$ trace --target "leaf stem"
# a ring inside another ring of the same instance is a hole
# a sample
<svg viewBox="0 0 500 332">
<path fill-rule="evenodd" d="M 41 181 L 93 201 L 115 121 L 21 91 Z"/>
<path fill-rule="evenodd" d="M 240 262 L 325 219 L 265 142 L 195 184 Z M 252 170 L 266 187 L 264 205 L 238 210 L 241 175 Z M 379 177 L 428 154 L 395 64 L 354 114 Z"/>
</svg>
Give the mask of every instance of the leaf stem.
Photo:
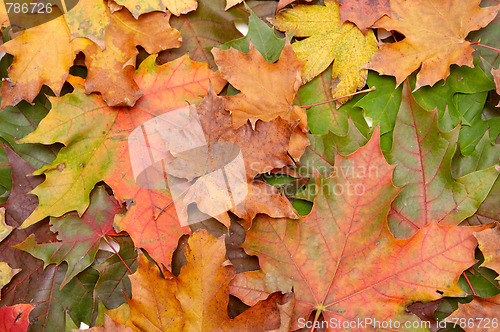
<svg viewBox="0 0 500 332">
<path fill-rule="evenodd" d="M 465 272 L 462 273 L 471 290 L 474 296 L 478 296 L 477 295 L 470 281 Z"/>
<path fill-rule="evenodd" d="M 375 90 L 376 89 L 375 86 L 374 87 L 364 90 L 362 90 L 343 96 L 335 98 L 325 101 L 318 103 L 307 105 L 302 105 L 299 107 L 304 108 L 308 108 L 324 104 L 339 100 L 341 99 L 350 97 L 358 94 L 367 93 Z"/>
<path fill-rule="evenodd" d="M 489 49 L 496 51 L 500 53 L 500 49 L 496 48 L 486 45 L 482 44 L 478 42 L 472 42 L 471 45 L 474 45 Z"/>
<path fill-rule="evenodd" d="M 125 262 L 123 259 L 111 244 L 105 236 L 103 238 L 105 241 L 111 248 L 125 266 L 130 273 L 131 274 L 133 274 L 132 270 L 129 267 Z"/>
</svg>

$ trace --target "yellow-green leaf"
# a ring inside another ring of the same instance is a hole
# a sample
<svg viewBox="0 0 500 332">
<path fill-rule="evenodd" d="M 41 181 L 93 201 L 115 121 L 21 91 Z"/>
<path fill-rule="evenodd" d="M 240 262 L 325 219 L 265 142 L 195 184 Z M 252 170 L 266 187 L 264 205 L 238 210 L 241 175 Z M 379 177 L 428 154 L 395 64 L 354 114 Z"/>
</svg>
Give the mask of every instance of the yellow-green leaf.
<svg viewBox="0 0 500 332">
<path fill-rule="evenodd" d="M 307 61 L 302 72 L 302 79 L 307 82 L 325 70 L 333 61 L 332 74 L 332 94 L 334 98 L 346 95 L 354 92 L 365 85 L 367 74 L 367 70 L 361 68 L 368 63 L 372 55 L 377 49 L 377 44 L 372 30 L 365 35 L 354 25 L 350 23 L 340 24 L 339 7 L 335 0 L 325 0 L 325 6 L 315 5 L 298 5 L 269 20 L 277 29 L 291 33 L 298 37 L 308 37 L 293 44 L 293 48 L 299 59 Z M 343 102 L 348 101 L 344 98 Z"/>
</svg>

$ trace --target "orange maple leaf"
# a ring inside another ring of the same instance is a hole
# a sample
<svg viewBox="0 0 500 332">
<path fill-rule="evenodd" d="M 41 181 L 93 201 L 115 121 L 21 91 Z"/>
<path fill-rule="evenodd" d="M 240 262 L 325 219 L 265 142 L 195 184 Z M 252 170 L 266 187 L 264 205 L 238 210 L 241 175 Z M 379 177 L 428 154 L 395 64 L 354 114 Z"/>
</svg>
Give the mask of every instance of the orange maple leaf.
<svg viewBox="0 0 500 332">
<path fill-rule="evenodd" d="M 445 79 L 449 76 L 451 64 L 473 66 L 471 42 L 464 41 L 469 32 L 485 26 L 494 19 L 499 9 L 500 5 L 483 8 L 479 7 L 480 0 L 452 0 L 448 1 L 436 0 L 409 1 L 403 0 L 391 0 L 391 7 L 392 13 L 390 17 L 383 17 L 375 23 L 374 27 L 397 31 L 406 36 L 404 40 L 390 44 L 382 44 L 380 50 L 374 54 L 366 68 L 375 70 L 382 74 L 395 76 L 398 85 L 402 82 L 414 71 L 421 67 L 417 76 L 416 89 L 422 86 L 433 85 L 441 79 Z"/>
</svg>

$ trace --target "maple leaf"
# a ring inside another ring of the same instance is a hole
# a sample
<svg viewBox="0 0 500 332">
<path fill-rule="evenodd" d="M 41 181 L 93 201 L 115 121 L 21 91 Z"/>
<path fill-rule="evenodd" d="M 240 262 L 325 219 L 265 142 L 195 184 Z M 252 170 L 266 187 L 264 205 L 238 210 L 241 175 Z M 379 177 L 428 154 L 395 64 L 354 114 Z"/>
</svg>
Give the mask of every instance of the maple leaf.
<svg viewBox="0 0 500 332">
<path fill-rule="evenodd" d="M 0 207 L 0 242 L 4 240 L 12 231 L 14 229 L 13 227 L 6 224 L 5 221 L 5 209 L 4 207 Z"/>
<path fill-rule="evenodd" d="M 390 0 L 338 0 L 340 7 L 340 20 L 341 24 L 349 21 L 353 23 L 365 34 L 374 23 L 384 15 L 390 15 Z"/>
<path fill-rule="evenodd" d="M 451 73 L 444 82 L 436 83 L 433 87 L 425 86 L 412 93 L 418 102 L 425 110 L 432 110 L 437 108 L 439 126 L 448 130 L 462 123 L 458 140 L 462 153 L 469 155 L 488 128 L 496 127 L 495 119 L 483 120 L 482 114 L 484 102 L 489 91 L 494 87 L 492 82 L 478 66 L 472 68 L 465 66 L 460 67 L 452 66 Z M 393 77 L 379 75 L 370 71 L 367 81 L 368 86 L 377 88 L 364 96 L 354 105 L 363 109 L 368 117 L 372 119 L 374 124 L 380 123 L 381 129 L 381 145 L 383 151 L 389 151 L 392 145 L 393 130 L 398 110 L 401 104 L 402 87 L 397 85 Z M 409 79 L 410 87 L 414 87 L 415 81 L 413 75 Z"/>
<path fill-rule="evenodd" d="M 197 166 L 204 163 L 200 160 L 207 159 L 206 167 L 200 173 L 201 177 L 196 180 L 183 197 L 183 206 L 188 207 L 190 203 L 195 202 L 199 210 L 211 216 L 215 216 L 229 228 L 229 216 L 219 216 L 221 203 L 227 201 L 227 189 L 222 189 L 210 175 L 215 171 L 208 161 L 209 157 L 215 167 L 226 169 L 225 176 L 229 178 L 240 179 L 246 191 L 246 196 L 230 209 L 249 224 L 257 213 L 265 213 L 271 216 L 279 217 L 298 218 L 287 199 L 280 195 L 278 191 L 262 182 L 252 181 L 257 174 L 268 172 L 276 168 L 280 168 L 293 163 L 287 152 L 289 148 L 290 138 L 293 134 L 292 127 L 285 121 L 281 119 L 256 123 L 255 131 L 248 122 L 243 126 L 236 129 L 231 128 L 231 114 L 224 109 L 222 98 L 217 96 L 212 89 L 197 108 L 197 113 L 207 144 L 206 152 L 200 151 L 196 154 L 188 157 L 196 159 L 188 164 Z M 227 142 L 237 146 L 243 158 L 244 174 L 240 174 L 242 169 L 231 167 L 234 160 L 226 160 L 227 148 L 220 155 L 220 144 Z M 184 163 L 176 164 L 175 160 L 166 165 L 166 172 L 178 177 L 189 178 L 189 167 Z M 231 188 L 233 200 L 236 200 L 237 187 L 232 183 Z"/>
<path fill-rule="evenodd" d="M 85 48 L 91 42 L 83 38 L 71 39 L 68 29 L 63 17 L 61 16 L 56 19 L 22 32 L 19 36 L 0 46 L 0 51 L 14 55 L 14 60 L 9 70 L 9 79 L 4 80 L 0 91 L 1 97 L 1 108 L 10 105 L 16 105 L 22 100 L 32 102 L 44 84 L 51 88 L 55 95 L 59 96 L 63 85 L 68 75 L 69 69 L 72 65 L 77 53 Z"/>
<path fill-rule="evenodd" d="M 474 151 L 470 156 L 455 155 L 452 162 L 452 169 L 454 177 L 460 177 L 473 172 L 491 167 L 498 164 L 497 156 L 500 156 L 500 145 L 491 142 L 488 132 L 486 132 L 481 140 L 476 146 Z M 462 222 L 462 225 L 479 225 L 492 223 L 496 221 L 500 222 L 500 212 L 497 207 L 500 196 L 500 180 L 497 178 L 487 197 L 481 204 L 479 208 L 473 215 Z"/>
<path fill-rule="evenodd" d="M 283 8 L 290 4 L 291 3 L 295 1 L 296 0 L 279 0 L 279 3 L 278 3 L 276 11 L 278 11 Z M 307 0 L 306 1 L 310 2 L 313 0 Z"/>
<path fill-rule="evenodd" d="M 224 238 L 215 239 L 205 231 L 196 231 L 189 239 L 185 252 L 187 264 L 181 268 L 180 274 L 177 278 L 168 272 L 164 279 L 156 266 L 141 255 L 138 260 L 138 271 L 130 277 L 132 284 L 132 299 L 127 299 L 130 309 L 129 317 L 122 317 L 119 322 L 136 329 L 170 331 L 255 331 L 273 330 L 280 326 L 280 315 L 278 304 L 284 304 L 290 301 L 287 295 L 274 294 L 268 299 L 259 303 L 234 319 L 230 319 L 227 314 L 227 305 L 229 298 L 229 283 L 235 274 L 234 266 L 223 264 L 226 260 Z M 117 320 L 119 312 L 110 311 L 109 316 Z"/>
<path fill-rule="evenodd" d="M 59 265 L 65 260 L 68 264 L 68 268 L 64 279 L 61 284 L 61 288 L 65 286 L 73 277 L 91 265 L 94 260 L 100 245 L 101 239 L 105 239 L 105 236 L 113 232 L 113 223 L 115 214 L 120 212 L 121 206 L 111 197 L 106 192 L 105 187 L 99 186 L 90 194 L 91 202 L 84 214 L 80 217 L 75 213 L 71 213 L 59 218 L 52 218 L 50 222 L 52 226 L 51 231 L 58 234 L 57 239 L 61 242 L 43 243 L 37 243 L 34 235 L 30 235 L 26 240 L 14 247 L 20 249 L 29 253 L 35 257 L 45 262 L 44 268 L 51 264 Z"/>
<path fill-rule="evenodd" d="M 493 21 L 483 28 L 479 30 L 471 32 L 468 36 L 468 40 L 476 40 L 481 42 L 481 44 L 487 45 L 497 49 L 500 48 L 500 35 L 499 31 L 500 23 L 500 15 L 497 14 Z M 485 72 L 489 72 L 500 64 L 500 59 L 496 50 L 482 47 L 477 47 L 474 54 L 479 56 L 479 65 Z M 500 5 L 500 0 L 481 0 L 481 7 Z"/>
<path fill-rule="evenodd" d="M 92 265 L 92 268 L 99 272 L 99 278 L 95 284 L 94 293 L 94 303 L 99 300 L 109 309 L 113 309 L 118 307 L 126 301 L 123 295 L 131 297 L 131 287 L 128 275 L 136 270 L 136 266 L 137 252 L 130 237 L 121 236 L 117 237 L 113 237 L 113 241 L 119 245 L 119 250 L 118 254 L 112 255 L 100 263 Z M 98 262 L 100 251 L 97 255 L 95 262 Z"/>
<path fill-rule="evenodd" d="M 340 321 L 372 318 L 380 320 L 415 321 L 416 317 L 407 313 L 404 308 L 412 301 L 429 301 L 439 298 L 443 292 L 445 296 L 460 296 L 464 294 L 457 283 L 458 278 L 462 271 L 474 263 L 474 249 L 477 243 L 472 233 L 482 230 L 486 226 L 470 227 L 440 226 L 430 223 L 409 240 L 394 239 L 387 226 L 386 217 L 392 202 L 400 190 L 392 185 L 393 166 L 387 164 L 381 152 L 379 144 L 379 135 L 376 130 L 371 139 L 366 145 L 347 157 L 335 156 L 335 173 L 329 178 L 317 178 L 317 195 L 313 209 L 310 214 L 298 221 L 257 217 L 247 235 L 243 248 L 249 253 L 258 255 L 262 270 L 273 282 L 264 283 L 268 292 L 294 288 L 296 303 L 292 321 L 296 322 L 299 317 L 307 318 L 314 309 L 318 318 L 321 313 L 325 320 L 336 319 Z"/>
<path fill-rule="evenodd" d="M 66 268 L 62 266 L 50 266 L 43 270 L 43 262 L 35 258 L 29 254 L 13 247 L 24 240 L 31 234 L 36 234 L 38 239 L 44 241 L 53 241 L 57 238 L 49 229 L 48 223 L 42 222 L 25 229 L 18 228 L 22 223 L 36 207 L 37 201 L 35 196 L 27 193 L 44 180 L 39 176 L 26 176 L 34 171 L 34 168 L 9 149 L 5 149 L 12 167 L 13 190 L 5 206 L 7 224 L 17 228 L 0 244 L 0 261 L 8 262 L 12 267 L 21 270 L 3 290 L 0 305 L 12 305 L 18 303 L 36 303 L 35 307 L 32 311 L 30 322 L 34 330 L 44 330 L 59 331 L 65 328 L 66 315 L 69 311 L 69 320 L 79 322 L 89 322 L 93 308 L 92 289 L 97 279 L 92 274 L 84 273 L 75 277 L 67 286 L 60 291 L 59 286 L 66 273 Z"/>
<path fill-rule="evenodd" d="M 339 7 L 335 0 L 325 0 L 325 6 L 313 5 L 298 5 L 281 13 L 274 18 L 268 20 L 279 30 L 285 31 L 290 33 L 294 31 L 294 37 L 309 37 L 293 44 L 293 48 L 299 60 L 307 61 L 302 71 L 302 78 L 307 82 L 325 70 L 333 61 L 332 74 L 332 94 L 334 98 L 347 95 L 354 92 L 365 85 L 368 70 L 360 68 L 368 63 L 372 55 L 377 49 L 376 39 L 370 30 L 365 37 L 358 28 L 350 23 L 340 24 Z M 346 102 L 346 99 L 339 102 Z"/>
<path fill-rule="evenodd" d="M 17 304 L 13 306 L 4 306 L 0 308 L 0 330 L 5 331 L 12 332 L 16 332 L 27 331 L 29 324 L 29 315 L 33 308 L 33 304 Z"/>
<path fill-rule="evenodd" d="M 375 70 L 382 74 L 395 76 L 398 85 L 415 70 L 421 67 L 417 76 L 416 89 L 426 85 L 433 85 L 441 79 L 445 79 L 451 73 L 449 68 L 451 64 L 473 66 L 472 54 L 474 50 L 465 39 L 469 32 L 485 26 L 495 18 L 500 6 L 482 8 L 478 7 L 481 0 L 454 0 L 445 2 L 438 0 L 427 0 L 410 3 L 404 0 L 394 0 L 390 2 L 393 14 L 389 17 L 383 17 L 375 23 L 374 27 L 398 31 L 404 35 L 406 39 L 390 44 L 383 44 L 380 49 L 372 58 L 366 68 Z"/>
<path fill-rule="evenodd" d="M 89 39 L 99 46 L 101 49 L 105 49 L 105 30 L 110 23 L 110 19 L 106 12 L 106 1 L 98 0 L 79 0 L 74 8 L 65 13 L 64 17 L 71 35 L 71 38 L 84 37 Z"/>
<path fill-rule="evenodd" d="M 216 63 L 223 77 L 241 92 L 233 96 L 223 97 L 226 109 L 231 112 L 233 127 L 237 128 L 241 127 L 249 120 L 254 128 L 257 120 L 269 121 L 281 117 L 291 122 L 300 121 L 299 126 L 307 131 L 307 123 L 305 111 L 297 106 L 292 106 L 293 100 L 301 84 L 300 72 L 303 65 L 297 58 L 290 44 L 285 45 L 277 62 L 272 64 L 268 63 L 254 46 L 250 44 L 248 54 L 233 49 L 225 50 L 214 48 L 212 52 Z"/>
<path fill-rule="evenodd" d="M 494 81 L 496 85 L 496 91 L 500 96 L 500 66 L 499 68 L 490 70 L 492 75 L 493 75 Z M 500 107 L 500 101 L 499 104 L 498 103 L 497 107 Z"/>
<path fill-rule="evenodd" d="M 76 332 L 85 331 L 104 332 L 108 331 L 119 332 L 131 332 L 135 331 L 131 328 L 127 326 L 118 323 L 112 320 L 109 316 L 105 315 L 105 321 L 103 326 L 91 327 L 93 328 L 87 329 L 73 329 L 70 331 Z"/>
<path fill-rule="evenodd" d="M 149 120 L 166 112 L 185 105 L 185 101 L 207 93 L 210 82 L 218 92 L 225 83 L 204 64 L 193 62 L 185 56 L 170 63 L 160 66 L 155 65 L 155 57 L 150 57 L 142 62 L 134 77 L 139 87 L 144 93 L 133 108 L 111 109 L 97 96 L 84 94 L 82 87 L 76 84 L 74 92 L 58 99 L 52 99 L 53 108 L 47 117 L 41 122 L 36 131 L 25 138 L 21 142 L 39 142 L 45 144 L 60 142 L 67 145 L 59 153 L 53 163 L 40 169 L 36 173 L 46 175 L 46 181 L 32 192 L 40 198 L 40 204 L 33 214 L 24 222 L 23 227 L 31 225 L 48 215 L 57 217 L 69 211 L 76 210 L 81 215 L 89 204 L 89 194 L 96 183 L 103 180 L 114 189 L 116 199 L 123 203 L 127 202 L 128 210 L 126 214 L 117 220 L 118 227 L 128 232 L 138 247 L 145 248 L 151 256 L 164 265 L 169 267 L 171 255 L 177 245 L 178 238 L 188 230 L 179 226 L 175 212 L 167 211 L 172 202 L 170 195 L 164 190 L 152 190 L 138 186 L 135 181 L 131 167 L 128 146 L 127 133 Z M 101 120 L 96 123 L 96 116 Z"/>
<path fill-rule="evenodd" d="M 136 47 L 140 45 L 150 54 L 155 54 L 165 49 L 181 47 L 180 32 L 170 27 L 169 22 L 170 14 L 156 13 L 141 15 L 136 21 L 127 10 L 123 9 L 112 14 L 107 10 L 110 22 L 106 29 L 105 41 L 106 49 L 102 50 L 93 43 L 83 50 L 86 56 L 85 63 L 88 69 L 88 73 L 85 83 L 85 93 L 100 92 L 105 102 L 110 106 L 133 106 L 142 93 L 133 78 L 135 69 L 135 59 L 139 52 Z"/>
<path fill-rule="evenodd" d="M 133 0 L 115 0 L 116 3 L 129 9 L 133 16 L 137 19 L 140 15 L 151 12 L 156 11 L 165 11 L 166 8 L 173 14 L 177 16 L 196 10 L 198 6 L 197 0 L 139 0 L 141 1 Z"/>
<path fill-rule="evenodd" d="M 351 101 L 343 105 L 337 109 L 333 103 L 324 104 L 311 107 L 306 110 L 308 125 L 312 134 L 317 135 L 323 135 L 331 132 L 339 136 L 343 136 L 347 135 L 349 127 L 349 118 L 356 123 L 358 129 L 367 132 L 362 127 L 369 129 L 365 121 L 362 114 L 359 109 L 355 107 L 355 102 L 359 97 L 354 97 Z M 296 96 L 296 103 L 303 105 L 310 105 L 323 102 L 323 101 L 332 99 L 331 90 L 331 86 L 332 74 L 330 70 L 326 70 L 306 84 L 300 87 Z M 371 93 L 378 91 L 378 88 Z"/>
<path fill-rule="evenodd" d="M 500 309 L 500 294 L 490 298 L 485 298 L 475 297 L 470 303 L 460 304 L 458 310 L 452 313 L 447 319 L 447 321 L 455 323 L 459 326 L 466 328 L 466 330 L 471 330 L 469 325 L 463 323 L 465 318 L 465 322 L 475 322 L 473 332 L 489 332 L 496 329 L 498 323 L 495 319 Z M 492 323 L 484 324 L 479 324 L 480 320 L 477 318 L 486 318 L 486 321 L 493 319 Z"/>
<path fill-rule="evenodd" d="M 9 283 L 14 276 L 22 270 L 19 269 L 12 269 L 8 264 L 4 262 L 0 262 L 0 289 L 2 288 Z"/>
<path fill-rule="evenodd" d="M 272 63 L 278 60 L 286 41 L 284 38 L 278 38 L 275 33 L 273 28 L 264 23 L 245 3 L 245 7 L 250 13 L 248 25 L 248 32 L 244 37 L 230 41 L 220 46 L 220 48 L 226 50 L 232 47 L 233 48 L 244 53 L 248 53 L 250 50 L 250 42 L 261 54 L 267 62 Z"/>
<path fill-rule="evenodd" d="M 242 37 L 242 35 L 236 28 L 234 22 L 237 18 L 241 18 L 242 15 L 236 11 L 236 7 L 224 12 L 224 6 L 225 0 L 199 0 L 199 6 L 196 11 L 177 17 L 172 17 L 170 23 L 173 27 L 180 31 L 184 42 L 180 48 L 163 52 L 159 57 L 160 63 L 169 62 L 187 53 L 192 60 L 209 63 L 213 69 L 215 66 L 210 50 L 230 40 Z"/>
<path fill-rule="evenodd" d="M 499 228 L 500 223 L 497 222 L 495 228 L 491 228 L 479 233 L 474 234 L 478 241 L 479 247 L 483 254 L 485 259 L 482 266 L 490 268 L 496 271 L 500 271 L 500 248 L 498 248 L 498 244 L 500 236 L 500 232 Z M 496 279 L 500 279 L 498 276 Z"/>
<path fill-rule="evenodd" d="M 397 165 L 394 175 L 394 182 L 396 186 L 405 186 L 392 204 L 392 208 L 388 217 L 388 222 L 392 232 L 397 237 L 408 237 L 427 224 L 432 223 L 439 223 L 443 225 L 457 225 L 464 219 L 473 215 L 490 190 L 498 175 L 494 167 L 468 174 L 458 179 L 452 177 L 450 165 L 455 150 L 460 127 L 448 132 L 441 132 L 438 126 L 436 110 L 429 112 L 418 105 L 410 91 L 409 86 L 406 82 L 403 88 L 403 97 L 397 117 L 394 129 L 394 142 L 392 150 L 387 155 L 389 163 Z"/>
</svg>

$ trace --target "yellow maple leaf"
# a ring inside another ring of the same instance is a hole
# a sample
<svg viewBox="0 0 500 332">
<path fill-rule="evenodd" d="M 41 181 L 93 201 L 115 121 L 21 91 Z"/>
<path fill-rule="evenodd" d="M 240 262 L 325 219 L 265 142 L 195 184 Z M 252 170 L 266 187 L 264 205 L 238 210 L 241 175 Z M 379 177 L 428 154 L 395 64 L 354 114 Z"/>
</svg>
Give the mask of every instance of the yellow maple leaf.
<svg viewBox="0 0 500 332">
<path fill-rule="evenodd" d="M 408 1 L 404 0 L 391 0 L 392 15 L 383 17 L 374 24 L 375 27 L 398 31 L 406 36 L 404 40 L 395 43 L 382 45 L 380 49 L 373 57 L 367 68 L 375 70 L 382 74 L 395 76 L 398 84 L 402 82 L 414 71 L 421 67 L 420 71 L 417 76 L 416 89 L 422 86 L 433 85 L 441 79 L 446 79 L 450 73 L 450 65 L 455 64 L 460 66 L 465 65 L 473 67 L 472 53 L 474 50 L 465 39 L 469 32 L 485 26 L 494 19 L 499 9 L 500 5 L 484 8 L 479 7 L 480 0 L 453 0 L 447 1 L 435 0 Z"/>
<path fill-rule="evenodd" d="M 129 9 L 133 16 L 137 19 L 141 14 L 148 13 L 154 11 L 165 11 L 165 7 L 173 14 L 177 16 L 184 14 L 197 9 L 198 4 L 197 0 L 115 0 L 116 4 L 121 5 Z"/>
<path fill-rule="evenodd" d="M 89 45 L 91 41 L 84 38 L 78 38 L 71 40 L 70 33 L 63 16 L 59 17 L 42 25 L 37 26 L 22 32 L 18 37 L 0 46 L 0 51 L 14 55 L 14 60 L 9 70 L 9 79 L 4 81 L 0 92 L 2 101 L 0 107 L 3 108 L 8 105 L 15 105 L 22 100 L 32 102 L 44 84 L 51 88 L 54 93 L 58 96 L 67 77 L 77 53 Z"/>
<path fill-rule="evenodd" d="M 340 24 L 339 11 L 339 6 L 335 0 L 325 0 L 325 6 L 315 5 L 298 5 L 268 20 L 278 29 L 292 34 L 297 37 L 309 37 L 292 44 L 293 48 L 299 59 L 307 61 L 302 72 L 302 79 L 307 82 L 325 70 L 333 61 L 332 74 L 332 94 L 333 98 L 351 94 L 366 84 L 367 70 L 361 68 L 366 65 L 377 48 L 377 43 L 372 31 L 368 31 L 366 36 L 354 25 L 350 23 Z"/>
</svg>

